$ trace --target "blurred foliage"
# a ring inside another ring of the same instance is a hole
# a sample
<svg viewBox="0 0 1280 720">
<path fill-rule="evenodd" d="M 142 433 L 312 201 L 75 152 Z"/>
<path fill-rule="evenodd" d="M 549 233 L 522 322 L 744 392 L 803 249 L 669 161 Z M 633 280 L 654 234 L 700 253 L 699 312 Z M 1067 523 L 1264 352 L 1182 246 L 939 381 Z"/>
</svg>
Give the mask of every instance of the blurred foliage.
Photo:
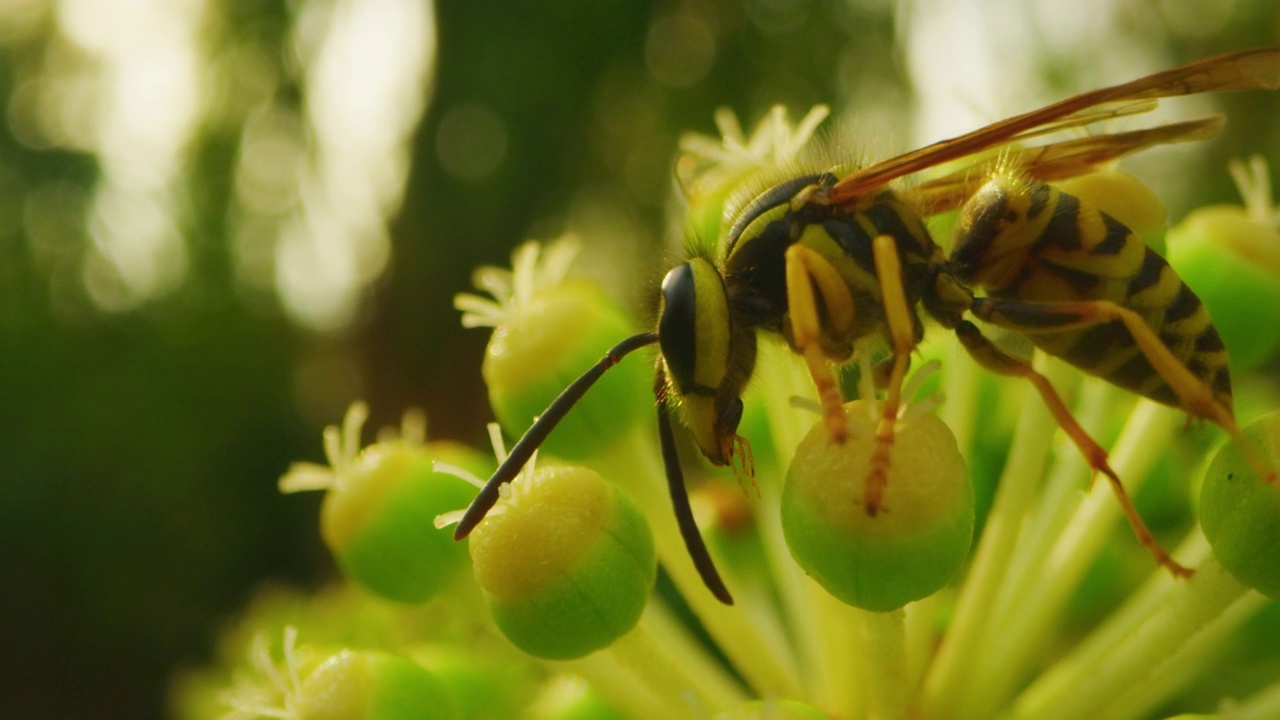
<svg viewBox="0 0 1280 720">
<path fill-rule="evenodd" d="M 10 120 L 0 138 L 0 454 L 7 462 L 0 483 L 0 689 L 7 717 L 159 718 L 170 670 L 207 656 L 220 627 L 264 579 L 316 585 L 332 572 L 315 533 L 315 504 L 277 495 L 274 482 L 292 459 L 320 458 L 319 430 L 357 396 L 370 400 L 375 424 L 390 423 L 410 404 L 428 409 L 432 437 L 460 437 L 480 446 L 488 415 L 478 372 L 484 333 L 462 333 L 450 304 L 477 264 L 500 264 L 518 240 L 574 230 L 588 240 L 587 258 L 642 316 L 651 286 L 667 264 L 661 210 L 671 191 L 670 162 L 681 131 L 711 132 L 713 108 L 728 105 L 750 122 L 779 101 L 799 114 L 816 102 L 831 103 L 843 120 L 859 116 L 907 141 L 913 99 L 903 47 L 914 37 L 907 21 L 929 13 L 930 3 L 748 0 L 744 2 L 440 2 L 425 41 L 425 114 L 407 110 L 406 181 L 378 201 L 390 234 L 387 260 L 359 278 L 352 315 L 322 327 L 306 322 L 277 281 L 293 271 L 275 247 L 308 192 L 292 185 L 318 156 L 316 120 L 306 109 L 320 94 L 309 37 L 348 18 L 352 2 L 126 3 L 116 24 L 95 26 L 90 1 L 6 0 L 0 3 L 0 87 Z M 119 76 L 81 72 L 114 48 L 149 48 L 168 26 L 149 35 L 131 24 L 128 13 L 179 7 L 194 54 L 180 157 L 160 180 L 133 171 L 106 131 L 174 108 L 179 95 L 103 96 Z M 1109 19 L 1108 43 L 1128 38 L 1162 65 L 1280 39 L 1280 11 L 1268 0 L 1224 4 L 1217 25 L 1198 25 L 1141 3 L 1122 3 Z M 1227 137 L 1209 147 L 1196 180 L 1198 202 L 1233 200 L 1224 158 L 1252 151 L 1280 159 L 1276 99 L 1249 95 L 1222 99 L 1231 120 Z M 180 263 L 150 286 L 110 285 L 103 195 L 125 199 L 118 222 L 163 220 Z M 1084 89 L 1073 79 L 1096 55 L 1047 42 L 1045 57 L 1016 58 L 1047 79 L 1049 97 Z M 266 126 L 274 154 L 255 156 L 280 198 L 245 180 L 244 161 Z M 83 39 L 131 29 L 132 37 L 91 47 Z M 1025 39 L 1034 47 L 1055 28 L 1043 24 Z"/>
</svg>

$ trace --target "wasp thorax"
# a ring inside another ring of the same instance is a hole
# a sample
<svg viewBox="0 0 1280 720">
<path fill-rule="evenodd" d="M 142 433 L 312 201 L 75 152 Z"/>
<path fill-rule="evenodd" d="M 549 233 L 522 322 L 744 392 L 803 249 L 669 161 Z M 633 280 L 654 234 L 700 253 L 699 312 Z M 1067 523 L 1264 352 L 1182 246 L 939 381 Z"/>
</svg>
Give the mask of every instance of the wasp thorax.
<svg viewBox="0 0 1280 720">
<path fill-rule="evenodd" d="M 1044 211 L 1052 206 L 1053 190 L 1047 185 L 1001 175 L 992 178 L 969 199 L 962 208 L 955 232 L 950 262 L 952 272 L 962 280 L 982 286 L 1002 286 L 1023 267 L 1022 259 L 1029 245 L 1037 238 L 1052 213 Z"/>
</svg>

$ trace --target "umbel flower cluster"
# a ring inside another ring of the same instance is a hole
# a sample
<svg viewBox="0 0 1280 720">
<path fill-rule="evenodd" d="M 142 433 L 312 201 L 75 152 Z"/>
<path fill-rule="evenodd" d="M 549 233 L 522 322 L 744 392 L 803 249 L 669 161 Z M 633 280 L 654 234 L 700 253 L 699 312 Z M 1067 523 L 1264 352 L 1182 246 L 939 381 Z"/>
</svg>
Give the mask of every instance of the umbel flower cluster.
<svg viewBox="0 0 1280 720">
<path fill-rule="evenodd" d="M 1207 423 L 1187 424 L 1185 413 L 1126 393 L 1037 352 L 1033 366 L 1054 384 L 1086 431 L 1100 442 L 1157 539 L 1193 577 L 1175 578 L 1137 543 L 1107 482 L 1092 482 L 1087 465 L 1028 382 L 986 374 L 944 333 L 931 333 L 915 355 L 897 424 L 882 512 L 873 517 L 859 505 L 880 413 L 870 352 L 862 352 L 847 380 L 849 440 L 833 444 L 823 424 L 805 366 L 780 339 L 764 332 L 740 430 L 751 446 L 729 470 L 699 463 L 691 442 L 681 444 L 693 511 L 735 604 L 717 601 L 691 562 L 672 511 L 654 420 L 654 354 L 643 350 L 609 370 L 567 415 L 466 541 L 453 541 L 453 524 L 506 453 L 504 438 L 518 438 L 559 393 L 637 327 L 600 286 L 572 275 L 573 241 L 521 245 L 510 269 L 480 268 L 474 284 L 490 296 L 462 295 L 457 301 L 465 326 L 493 328 L 483 370 L 494 415 L 493 454 L 426 437 L 424 417 L 408 412 L 403 427 L 362 448 L 363 405 L 323 435 L 328 466 L 298 463 L 279 481 L 282 491 L 324 490 L 320 529 L 344 581 L 318 593 L 266 591 L 227 634 L 220 664 L 179 682 L 175 703 L 184 717 L 386 720 L 405 718 L 584 720 L 589 718 L 1035 720 L 1167 718 L 1190 712 L 1236 720 L 1280 719 L 1280 488 L 1258 466 L 1280 461 L 1280 396 L 1259 368 L 1274 362 L 1280 345 L 1280 238 L 1263 162 L 1233 168 L 1246 203 L 1197 210 L 1165 235 L 1162 211 L 1138 181 L 1113 171 L 1076 181 L 1072 193 L 1097 198 L 1165 254 L 1206 303 L 1230 350 L 1246 449 Z M 827 111 L 818 107 L 795 126 L 777 109 L 747 137 L 728 112 L 717 117 L 723 138 L 686 137 L 677 170 L 686 204 L 679 222 L 715 239 L 726 203 L 761 169 L 795 164 Z M 945 244 L 948 217 L 930 227 Z"/>
</svg>

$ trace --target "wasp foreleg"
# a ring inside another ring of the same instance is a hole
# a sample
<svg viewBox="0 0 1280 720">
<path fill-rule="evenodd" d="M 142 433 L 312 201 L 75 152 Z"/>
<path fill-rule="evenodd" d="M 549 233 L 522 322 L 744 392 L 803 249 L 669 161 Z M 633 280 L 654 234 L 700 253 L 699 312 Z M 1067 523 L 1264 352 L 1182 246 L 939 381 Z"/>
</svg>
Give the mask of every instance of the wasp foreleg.
<svg viewBox="0 0 1280 720">
<path fill-rule="evenodd" d="M 957 337 L 968 352 L 981 366 L 996 374 L 1025 378 L 1032 383 L 1057 423 L 1072 441 L 1091 468 L 1107 477 L 1126 517 L 1138 540 L 1155 558 L 1159 564 L 1178 577 L 1189 577 L 1193 571 L 1177 563 L 1157 542 L 1134 507 L 1130 498 L 1118 476 L 1109 466 L 1107 452 L 1097 444 L 1078 423 L 1049 381 L 1029 364 L 1010 356 L 999 349 L 974 325 L 967 321 L 961 321 L 955 329 Z"/>
<path fill-rule="evenodd" d="M 786 251 L 786 278 L 788 305 L 791 323 L 791 338 L 793 345 L 803 356 L 822 405 L 824 422 L 832 439 L 842 443 L 847 437 L 848 431 L 842 396 L 829 359 L 823 351 L 820 342 L 822 330 L 815 287 L 820 295 L 830 323 L 836 329 L 842 331 L 853 325 L 854 302 L 847 285 L 830 262 L 819 253 L 802 244 L 793 244 Z"/>
</svg>

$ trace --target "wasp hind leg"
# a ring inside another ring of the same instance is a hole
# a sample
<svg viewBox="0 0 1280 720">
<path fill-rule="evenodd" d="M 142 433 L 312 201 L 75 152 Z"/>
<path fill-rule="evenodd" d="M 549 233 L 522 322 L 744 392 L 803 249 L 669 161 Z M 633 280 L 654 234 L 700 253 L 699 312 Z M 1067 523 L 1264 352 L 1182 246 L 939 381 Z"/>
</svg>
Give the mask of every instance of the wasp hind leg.
<svg viewBox="0 0 1280 720">
<path fill-rule="evenodd" d="M 1266 463 L 1255 449 L 1240 433 L 1232 409 L 1218 400 L 1210 387 L 1194 375 L 1172 352 L 1136 312 L 1110 301 L 1101 300 L 1042 303 L 1010 301 L 988 298 L 976 298 L 971 309 L 975 316 L 997 325 L 1024 333 L 1068 331 L 1117 321 L 1122 323 L 1151 366 L 1177 396 L 1182 408 L 1193 417 L 1206 418 L 1223 429 L 1239 446 L 1255 470 L 1270 483 L 1277 483 L 1277 470 Z"/>
<path fill-rule="evenodd" d="M 1057 423 L 1072 441 L 1093 471 L 1102 473 L 1108 480 L 1127 519 L 1140 544 L 1150 552 L 1159 564 L 1178 577 L 1190 577 L 1193 571 L 1178 563 L 1159 545 L 1136 510 L 1119 477 L 1109 465 L 1106 451 L 1097 444 L 1078 423 L 1049 381 L 1029 364 L 1008 355 L 999 349 L 974 325 L 967 321 L 961 321 L 954 330 L 961 343 L 972 357 L 987 370 L 1001 375 L 1025 378 L 1032 383 Z"/>
<path fill-rule="evenodd" d="M 836 333 L 848 332 L 854 322 L 854 302 L 846 283 L 829 261 L 813 249 L 800 244 L 793 244 L 786 251 L 786 285 L 793 346 L 803 357 L 815 386 L 822 407 L 824 423 L 832 440 L 843 442 L 848 436 L 848 426 L 843 407 L 843 398 L 829 359 L 821 347 L 822 326 L 815 287 L 821 296 L 831 329 Z"/>
</svg>

